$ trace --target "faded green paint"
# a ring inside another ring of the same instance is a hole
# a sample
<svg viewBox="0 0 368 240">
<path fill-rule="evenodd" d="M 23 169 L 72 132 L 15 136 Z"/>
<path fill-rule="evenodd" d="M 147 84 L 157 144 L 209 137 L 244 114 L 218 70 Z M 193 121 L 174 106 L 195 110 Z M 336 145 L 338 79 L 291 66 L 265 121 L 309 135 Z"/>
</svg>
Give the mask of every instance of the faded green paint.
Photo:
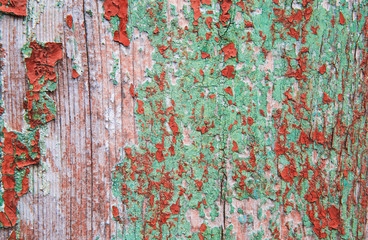
<svg viewBox="0 0 368 240">
<path fill-rule="evenodd" d="M 117 72 L 119 69 L 119 64 L 120 66 L 119 58 L 118 58 L 113 54 L 115 53 L 112 53 L 113 65 L 112 73 L 111 71 L 109 75 L 111 81 L 112 81 L 114 85 L 117 85 L 118 84 L 117 75 L 116 77 L 117 73 Z"/>
<path fill-rule="evenodd" d="M 114 195 L 120 199 L 124 209 L 114 213 L 115 219 L 120 222 L 122 227 L 117 239 L 234 239 L 242 230 L 252 239 L 303 239 L 307 236 L 331 239 L 365 238 L 368 191 L 366 181 L 367 137 L 367 46 L 368 28 L 366 6 L 357 2 L 323 3 L 315 1 L 248 1 L 244 6 L 228 0 L 214 1 L 209 5 L 192 0 L 191 8 L 177 9 L 170 5 L 171 21 L 167 22 L 167 2 L 146 1 L 130 1 L 128 31 L 131 36 L 133 27 L 146 34 L 155 50 L 152 55 L 155 65 L 145 73 L 151 79 L 134 90 L 138 93 L 136 112 L 139 141 L 138 145 L 125 148 L 125 156 L 112 174 Z M 258 212 L 253 214 L 237 207 L 234 201 L 257 200 Z M 189 22 L 187 28 L 180 28 L 178 12 L 182 11 Z M 202 225 L 196 229 L 189 219 L 197 211 Z M 247 219 L 244 229 L 234 228 L 233 215 L 243 225 Z M 254 221 L 263 221 L 262 229 L 255 228 Z M 213 19 L 210 30 L 205 21 L 209 16 Z M 294 216 L 294 221 L 285 221 L 286 216 Z M 200 15 L 193 13 L 200 4 Z M 231 5 L 226 16 L 226 2 Z M 235 55 L 231 43 L 237 49 Z"/>
</svg>

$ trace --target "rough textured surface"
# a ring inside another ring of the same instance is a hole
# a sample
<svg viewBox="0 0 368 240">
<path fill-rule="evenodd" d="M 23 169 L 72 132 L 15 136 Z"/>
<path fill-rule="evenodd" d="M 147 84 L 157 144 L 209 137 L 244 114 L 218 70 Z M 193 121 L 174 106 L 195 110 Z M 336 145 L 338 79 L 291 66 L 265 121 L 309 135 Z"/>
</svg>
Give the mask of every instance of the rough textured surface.
<svg viewBox="0 0 368 240">
<path fill-rule="evenodd" d="M 128 39 L 127 33 L 126 26 L 128 22 L 128 0 L 107 0 L 105 1 L 103 7 L 104 5 L 105 12 L 104 16 L 106 19 L 111 21 L 114 28 L 114 41 L 121 43 L 125 46 L 129 46 L 130 42 L 129 37 Z"/>
<path fill-rule="evenodd" d="M 149 39 L 156 50 L 153 54 L 154 68 L 147 70 L 148 80 L 135 89 L 137 102 L 138 144 L 125 149 L 125 157 L 113 173 L 113 191 L 123 204 L 123 209 L 113 208 L 113 214 L 123 227 L 118 239 L 179 239 L 183 238 L 216 239 L 301 239 L 310 238 L 349 239 L 366 237 L 367 203 L 366 165 L 367 153 L 367 127 L 366 29 L 368 25 L 364 6 L 357 2 L 321 3 L 314 1 L 238 1 L 225 0 L 206 4 L 193 0 L 189 2 L 191 9 L 183 8 L 184 16 L 190 24 L 184 28 L 179 27 L 175 6 L 171 6 L 170 13 L 165 2 L 141 1 L 137 4 L 131 3 L 130 25 L 148 34 Z M 168 14 L 174 17 L 167 22 Z"/>
<path fill-rule="evenodd" d="M 0 0 L 0 12 L 2 12 L 16 15 L 21 16 L 26 16 L 27 14 L 26 9 L 27 11 L 27 0 Z"/>
<path fill-rule="evenodd" d="M 54 103 L 46 93 L 56 89 L 57 79 L 54 69 L 56 62 L 62 58 L 62 45 L 57 43 L 47 43 L 43 46 L 34 41 L 23 47 L 27 71 L 28 83 L 29 84 L 24 104 L 24 108 L 26 112 L 25 118 L 30 127 L 21 132 L 10 131 L 2 118 L 0 125 L 1 131 L 0 136 L 1 140 L 0 153 L 2 159 L 1 164 L 1 179 L 2 187 L 0 191 L 1 199 L 1 204 L 0 221 L 1 227 L 12 227 L 16 225 L 18 218 L 17 213 L 18 199 L 29 191 L 29 180 L 28 175 L 31 171 L 27 167 L 31 165 L 38 164 L 41 158 L 40 141 L 40 127 L 46 123 L 54 119 L 56 112 Z M 1 116 L 5 110 L 2 108 Z"/>
<path fill-rule="evenodd" d="M 368 24 L 367 5 L 361 1 L 267 0 L 216 0 L 68 1 L 42 1 L 29 3 L 25 25 L 22 19 L 9 15 L 0 16 L 1 42 L 7 55 L 1 54 L 2 104 L 2 165 L 14 158 L 17 174 L 6 167 L 1 171 L 2 214 L 0 219 L 4 227 L 17 225 L 1 231 L 1 237 L 13 239 L 340 239 L 367 239 L 367 176 Z M 39 45 L 35 40 L 42 42 L 61 42 L 64 49 L 59 44 Z M 44 93 L 56 89 L 56 73 L 59 77 L 59 87 L 52 93 Z M 61 63 L 54 69 L 54 64 L 61 58 Z M 24 96 L 26 112 L 22 112 Z"/>
</svg>

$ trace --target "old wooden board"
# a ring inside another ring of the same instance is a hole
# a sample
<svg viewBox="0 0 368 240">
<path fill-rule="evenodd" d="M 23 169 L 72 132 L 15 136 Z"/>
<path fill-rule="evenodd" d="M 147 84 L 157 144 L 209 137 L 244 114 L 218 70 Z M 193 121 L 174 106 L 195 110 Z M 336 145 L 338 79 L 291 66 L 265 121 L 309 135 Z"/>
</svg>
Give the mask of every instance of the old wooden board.
<svg viewBox="0 0 368 240">
<path fill-rule="evenodd" d="M 364 0 L 159 0 L 93 0 L 89 1 L 75 0 L 0 0 L 0 77 L 1 83 L 0 158 L 0 239 L 261 239 L 367 239 L 368 189 L 367 183 L 368 35 L 368 3 Z"/>
</svg>

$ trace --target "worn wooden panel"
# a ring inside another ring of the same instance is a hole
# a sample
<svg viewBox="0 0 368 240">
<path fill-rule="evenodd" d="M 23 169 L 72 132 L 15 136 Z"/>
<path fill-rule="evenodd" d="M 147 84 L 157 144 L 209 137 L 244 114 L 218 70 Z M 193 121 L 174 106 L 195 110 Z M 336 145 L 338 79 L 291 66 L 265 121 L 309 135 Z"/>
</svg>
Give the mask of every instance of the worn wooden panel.
<svg viewBox="0 0 368 240">
<path fill-rule="evenodd" d="M 2 103 L 5 112 L 1 116 L 1 164 L 0 239 L 7 239 L 11 234 L 18 239 L 338 239 L 365 239 L 367 235 L 368 190 L 366 181 L 367 169 L 367 53 L 368 26 L 367 5 L 365 1 L 261 0 L 165 0 L 161 1 L 101 0 L 51 0 L 29 1 L 24 15 L 25 0 L 0 1 L 0 32 L 0 44 L 6 55 L 0 55 Z M 37 72 L 50 80 L 28 82 L 26 62 L 36 50 L 30 43 L 44 50 Z M 62 43 L 62 59 L 56 64 L 43 64 L 57 57 L 44 43 Z M 30 117 L 29 93 L 42 95 L 41 104 L 36 106 L 37 99 L 30 101 L 38 112 Z M 29 185 L 29 192 L 24 194 L 20 187 Z M 10 160 L 18 167 L 3 165 Z M 58 76 L 57 87 L 53 77 L 54 70 Z M 37 124 L 30 122 L 31 117 L 39 119 Z M 15 191 L 15 197 L 6 198 Z"/>
</svg>

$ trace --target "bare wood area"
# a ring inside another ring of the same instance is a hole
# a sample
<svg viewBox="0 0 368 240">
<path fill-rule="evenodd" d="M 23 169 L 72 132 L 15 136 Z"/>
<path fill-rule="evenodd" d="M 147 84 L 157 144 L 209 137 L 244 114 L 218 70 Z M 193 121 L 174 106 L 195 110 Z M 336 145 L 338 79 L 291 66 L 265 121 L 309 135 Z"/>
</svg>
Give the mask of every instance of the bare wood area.
<svg viewBox="0 0 368 240">
<path fill-rule="evenodd" d="M 121 147 L 128 143 L 132 144 L 136 141 L 133 111 L 133 100 L 129 94 L 129 85 L 142 79 L 147 61 L 143 56 L 150 53 L 150 44 L 143 35 L 136 33 L 132 44 L 127 48 L 113 41 L 109 22 L 103 18 L 103 1 L 68 1 L 43 0 L 38 2 L 31 2 L 34 13 L 27 18 L 4 14 L 0 19 L 1 42 L 6 53 L 3 75 L 3 96 L 5 112 L 4 116 L 6 124 L 13 130 L 21 131 L 25 127 L 23 103 L 25 97 L 27 80 L 24 59 L 20 50 L 26 42 L 32 40 L 43 42 L 62 42 L 64 50 L 63 60 L 57 64 L 57 72 L 59 79 L 57 90 L 49 94 L 58 106 L 56 120 L 49 123 L 45 129 L 44 155 L 40 165 L 31 167 L 32 179 L 30 192 L 20 199 L 18 207 L 21 233 L 20 237 L 24 239 L 96 239 L 110 239 L 117 225 L 112 219 L 111 206 L 116 203 L 111 191 L 111 170 L 118 161 Z M 76 60 L 72 58 L 79 58 L 82 73 L 76 80 L 72 76 L 72 70 Z M 110 78 L 115 58 L 120 67 L 115 76 L 118 81 L 115 85 Z M 7 239 L 13 229 L 0 229 L 0 239 Z M 65 22 L 68 15 L 73 16 L 74 30 L 69 28 Z M 145 48 L 145 52 L 138 52 L 137 48 Z"/>
</svg>

